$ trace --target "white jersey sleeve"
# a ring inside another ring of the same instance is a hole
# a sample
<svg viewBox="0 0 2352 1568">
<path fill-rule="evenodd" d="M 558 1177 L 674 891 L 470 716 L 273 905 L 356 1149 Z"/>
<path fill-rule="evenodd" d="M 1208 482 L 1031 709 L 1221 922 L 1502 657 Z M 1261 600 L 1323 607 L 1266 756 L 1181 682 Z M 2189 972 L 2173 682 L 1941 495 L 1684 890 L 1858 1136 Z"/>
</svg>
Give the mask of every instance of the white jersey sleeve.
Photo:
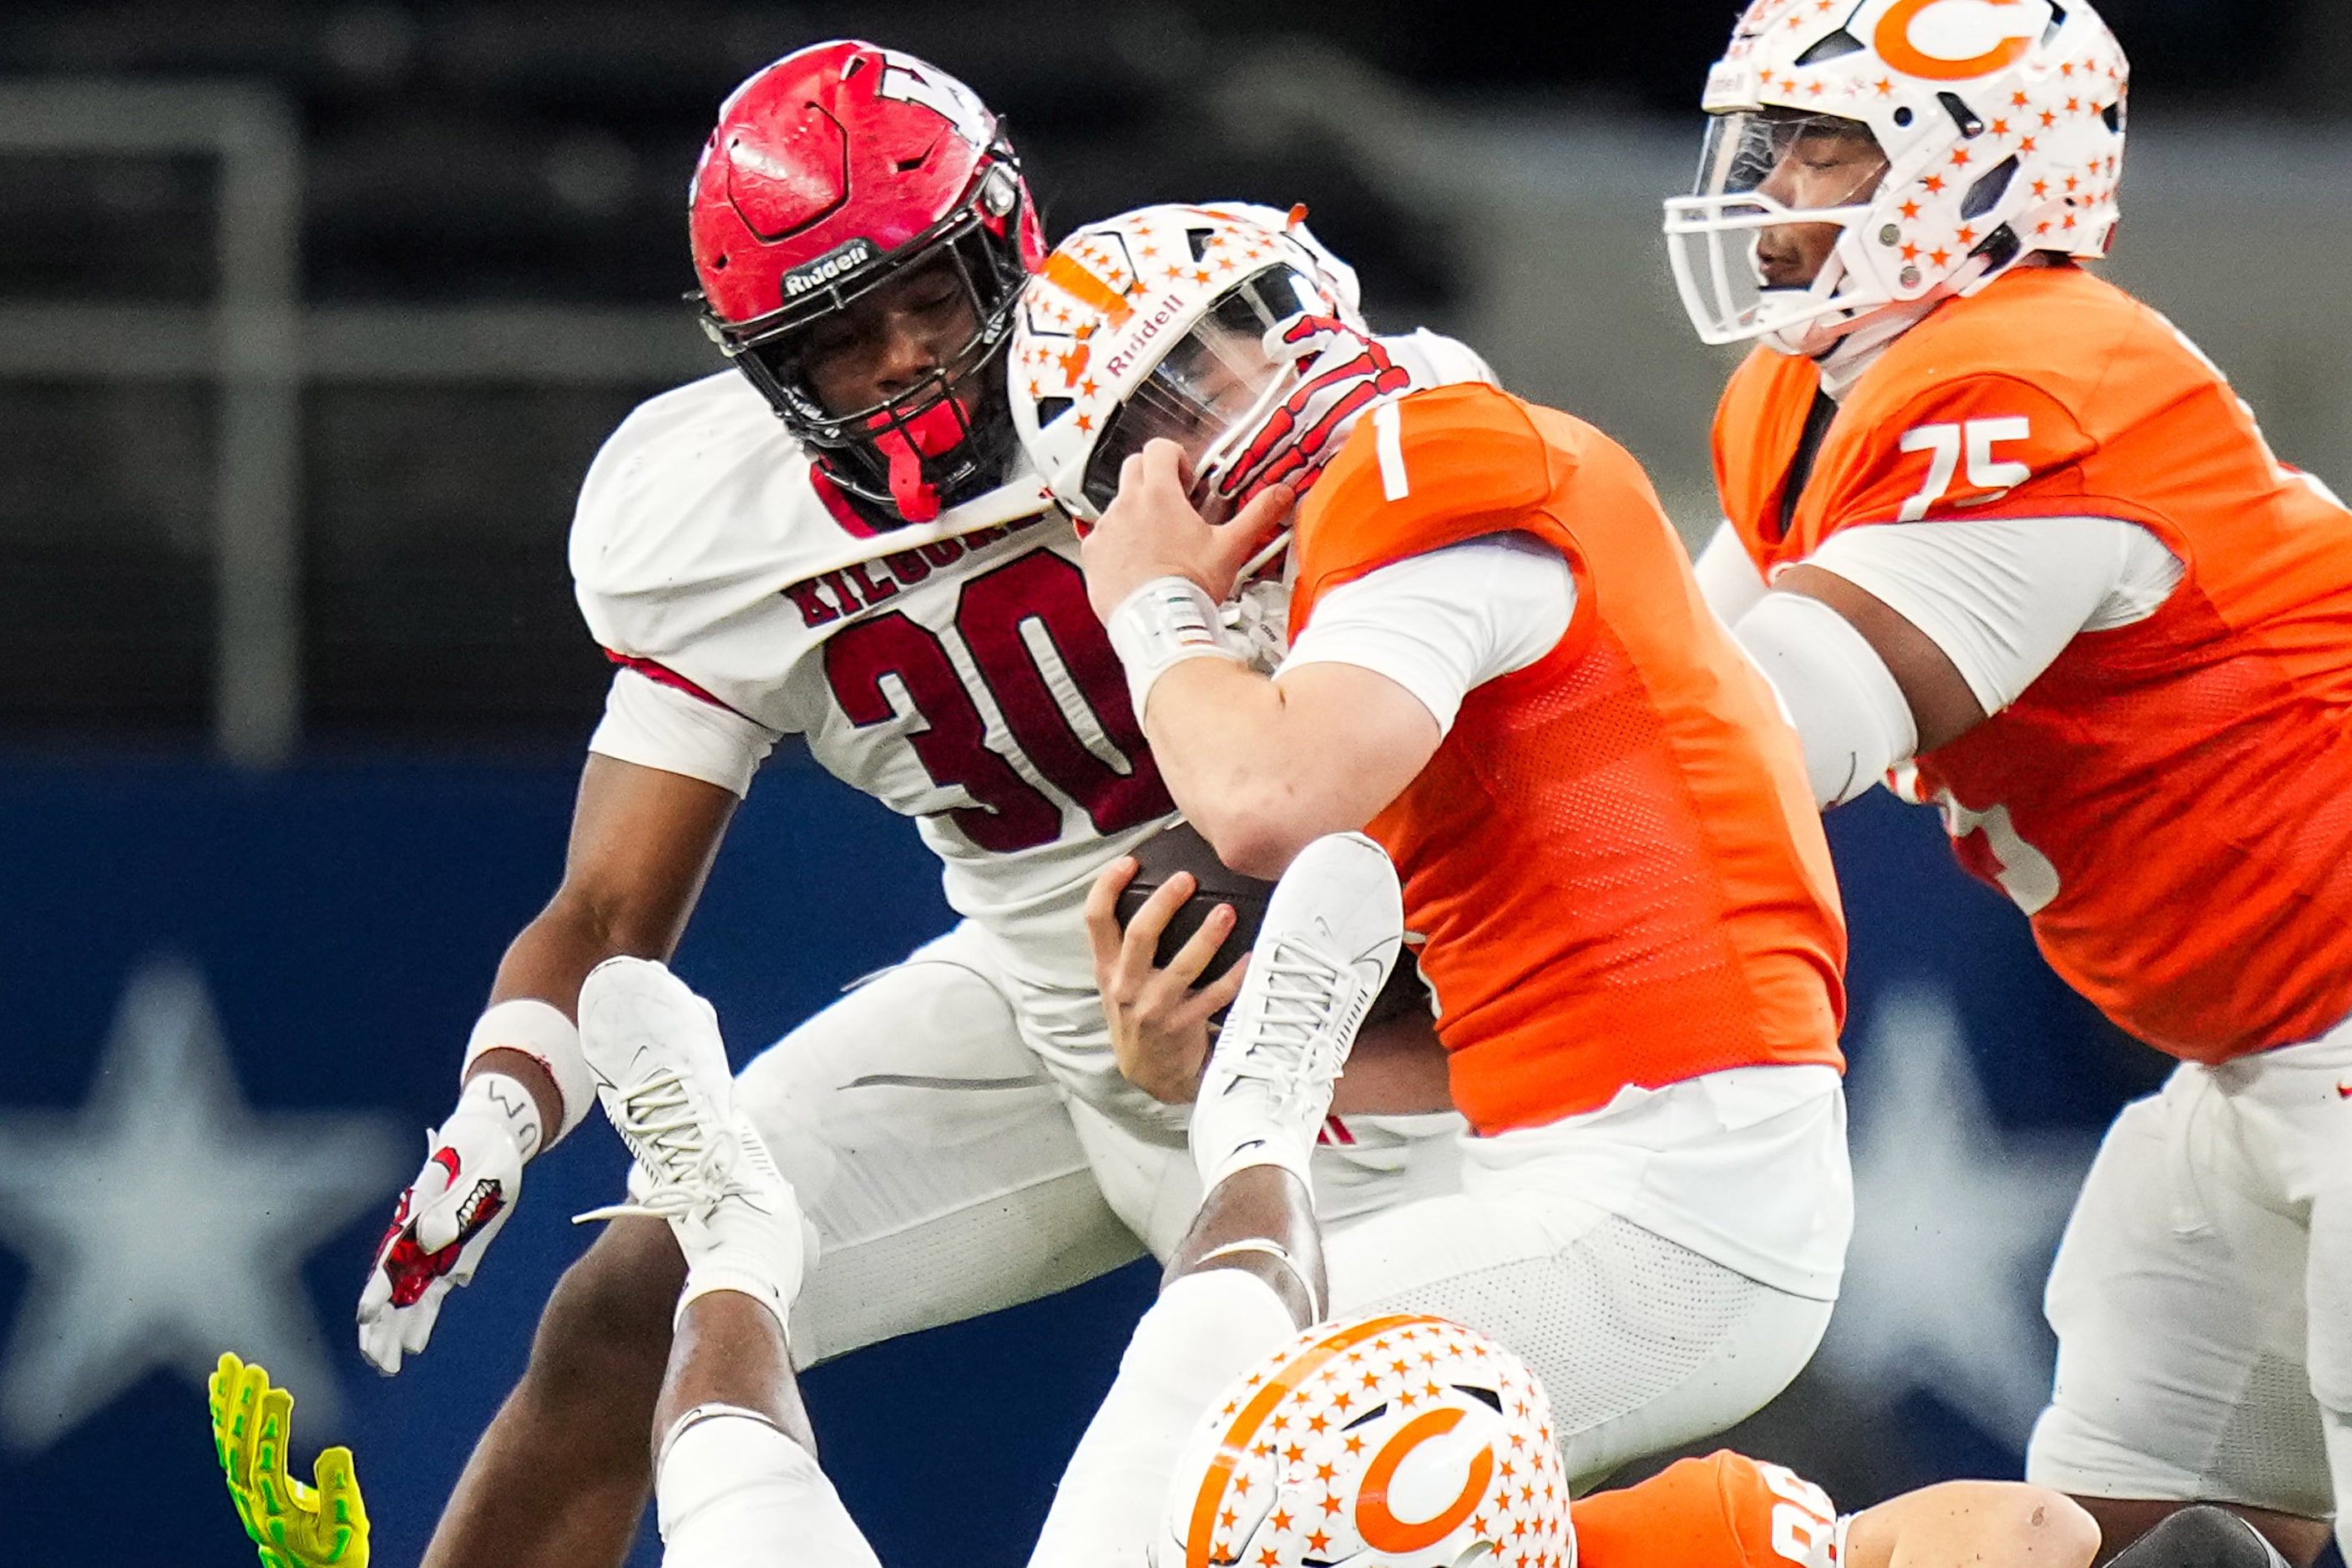
<svg viewBox="0 0 2352 1568">
<path fill-rule="evenodd" d="M 1310 664 L 1345 663 L 1382 674 L 1412 694 L 1434 717 L 1442 733 L 1449 731 L 1465 697 L 1481 684 L 1534 664 L 1557 646 L 1572 618 L 1576 591 L 1572 573 L 1559 552 L 1526 534 L 1513 532 L 1475 539 L 1384 565 L 1322 595 L 1276 677 Z"/>
<path fill-rule="evenodd" d="M 1847 529 L 1827 540 L 1806 562 L 1843 578 L 1878 598 L 1922 632 L 1951 659 L 1988 715 L 2015 701 L 2077 634 L 2130 625 L 2155 613 L 2183 577 L 2183 565 L 2152 532 L 2136 524 L 2098 516 L 2036 519 L 1968 520 Z"/>
<path fill-rule="evenodd" d="M 753 776 L 780 737 L 775 731 L 709 699 L 633 668 L 619 668 L 607 696 L 605 714 L 588 743 L 591 752 L 717 784 L 740 797 L 747 794 Z"/>
<path fill-rule="evenodd" d="M 1694 573 L 1703 598 L 1723 626 L 1733 626 L 1765 597 L 1769 586 L 1730 522 L 1724 521 L 1694 563 Z"/>
</svg>

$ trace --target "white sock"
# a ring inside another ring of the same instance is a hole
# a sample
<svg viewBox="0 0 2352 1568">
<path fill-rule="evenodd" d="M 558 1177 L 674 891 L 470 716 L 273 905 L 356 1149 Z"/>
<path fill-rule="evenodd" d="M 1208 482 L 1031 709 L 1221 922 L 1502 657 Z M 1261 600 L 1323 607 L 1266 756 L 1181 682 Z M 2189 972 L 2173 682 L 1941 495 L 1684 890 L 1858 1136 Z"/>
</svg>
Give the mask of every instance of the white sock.
<svg viewBox="0 0 2352 1568">
<path fill-rule="evenodd" d="M 1311 1159 L 1321 1129 L 1303 1140 L 1296 1127 L 1266 1112 L 1254 1094 L 1217 1107 L 1196 1102 L 1187 1135 L 1204 1193 L 1212 1192 L 1227 1177 L 1252 1165 L 1271 1165 L 1289 1172 L 1312 1191 Z"/>
<path fill-rule="evenodd" d="M 677 1323 L 693 1300 L 718 1290 L 733 1290 L 761 1302 L 784 1329 L 802 1284 L 808 1257 L 814 1249 L 814 1234 L 789 1184 L 770 1165 L 765 1147 L 753 1139 L 744 1159 L 758 1161 L 768 1178 L 758 1194 L 728 1197 L 695 1221 L 672 1226 L 689 1267 L 672 1321 Z"/>
<path fill-rule="evenodd" d="M 657 1512 L 666 1568 L 878 1568 L 877 1559 L 811 1454 L 758 1413 L 728 1405 L 705 1404 L 679 1417 L 666 1437 L 656 1468 Z"/>
<path fill-rule="evenodd" d="M 714 1249 L 690 1265 L 673 1315 L 673 1328 L 681 1323 L 690 1303 L 715 1291 L 734 1291 L 750 1298 L 766 1308 L 776 1320 L 780 1331 L 787 1331 L 790 1309 L 799 1283 L 796 1269 L 788 1288 L 758 1254 L 743 1255 L 734 1248 Z"/>
<path fill-rule="evenodd" d="M 1112 1388 L 1086 1432 L 1061 1481 L 1029 1568 L 1144 1568 L 1150 1538 L 1160 1529 L 1173 1466 L 1199 1420 L 1231 1382 L 1297 1333 L 1288 1309 L 1265 1282 L 1241 1269 L 1215 1269 L 1182 1278 L 1168 1287 L 1137 1326 Z"/>
</svg>

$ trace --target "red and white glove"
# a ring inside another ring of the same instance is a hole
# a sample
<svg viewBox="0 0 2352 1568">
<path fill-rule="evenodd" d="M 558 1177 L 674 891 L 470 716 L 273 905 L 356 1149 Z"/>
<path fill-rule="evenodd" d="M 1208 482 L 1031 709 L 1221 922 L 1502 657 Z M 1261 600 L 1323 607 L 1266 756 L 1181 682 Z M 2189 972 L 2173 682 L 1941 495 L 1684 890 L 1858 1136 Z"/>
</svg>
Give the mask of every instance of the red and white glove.
<svg viewBox="0 0 2352 1568">
<path fill-rule="evenodd" d="M 428 1155 L 417 1176 L 402 1194 L 358 1304 L 358 1345 L 366 1358 L 387 1376 L 398 1373 L 404 1355 L 420 1352 L 427 1342 L 443 1300 L 452 1287 L 467 1284 L 519 1199 L 522 1167 L 541 1144 L 541 1115 L 529 1090 L 515 1079 L 488 1071 L 468 1081 L 451 1117 L 427 1136 Z"/>
</svg>

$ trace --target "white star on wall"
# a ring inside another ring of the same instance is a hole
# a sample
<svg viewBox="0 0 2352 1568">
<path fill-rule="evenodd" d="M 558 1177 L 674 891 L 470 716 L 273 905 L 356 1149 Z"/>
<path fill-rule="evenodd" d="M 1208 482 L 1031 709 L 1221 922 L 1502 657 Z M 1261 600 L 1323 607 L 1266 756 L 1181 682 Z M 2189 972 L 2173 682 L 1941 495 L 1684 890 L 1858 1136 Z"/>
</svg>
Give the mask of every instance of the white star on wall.
<svg viewBox="0 0 2352 1568">
<path fill-rule="evenodd" d="M 1958 1012 L 1943 992 L 1914 986 L 1889 990 L 1875 1011 L 1853 1107 L 1856 1223 L 1842 1298 L 1820 1353 L 1822 1369 L 1867 1401 L 1891 1403 L 1915 1388 L 1929 1393 L 1990 1436 L 2021 1450 L 2050 1392 L 2053 1342 L 2039 1311 L 2043 1278 L 2096 1142 L 2080 1134 L 2005 1132 L 1992 1123 L 1964 1045 Z"/>
<path fill-rule="evenodd" d="M 338 1415 L 338 1388 L 299 1276 L 308 1254 L 365 1206 L 383 1201 L 403 1172 L 392 1124 L 382 1117 L 247 1110 L 236 1088 L 202 978 L 186 964 L 157 961 L 136 973 L 124 991 L 89 1101 L 79 1112 L 0 1114 L 0 1237 L 26 1258 L 34 1272 L 0 1365 L 0 1440 L 22 1453 L 43 1449 L 155 1369 L 174 1369 L 200 1389 L 222 1350 L 267 1364 L 277 1382 L 300 1391 L 307 1427 L 329 1433 Z"/>
</svg>

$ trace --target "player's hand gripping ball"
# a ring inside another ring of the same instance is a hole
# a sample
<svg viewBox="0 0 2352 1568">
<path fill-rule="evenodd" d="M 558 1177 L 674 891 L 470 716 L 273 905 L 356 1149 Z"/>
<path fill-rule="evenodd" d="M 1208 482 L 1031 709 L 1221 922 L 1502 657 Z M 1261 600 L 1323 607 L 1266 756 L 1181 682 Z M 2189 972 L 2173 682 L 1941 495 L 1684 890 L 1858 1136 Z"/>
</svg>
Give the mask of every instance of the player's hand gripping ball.
<svg viewBox="0 0 2352 1568">
<path fill-rule="evenodd" d="M 257 1545 L 263 1568 L 368 1568 L 369 1524 L 349 1447 L 338 1446 L 321 1451 L 314 1466 L 315 1484 L 306 1484 L 287 1473 L 292 1401 L 289 1392 L 270 1385 L 266 1370 L 224 1352 L 207 1385 L 215 1448 L 241 1523 Z"/>
<path fill-rule="evenodd" d="M 1191 1101 L 1210 1047 L 1210 1031 L 1237 994 L 1245 973 L 1240 964 L 1256 938 L 1275 884 L 1230 870 L 1205 838 L 1188 824 L 1176 823 L 1137 847 L 1132 870 L 1117 861 L 1099 876 L 1086 911 L 1097 973 L 1118 1062 L 1128 1079 L 1171 1104 Z M 1408 1016 L 1429 1016 L 1429 994 L 1413 963 L 1400 962 L 1365 1016 L 1365 1027 Z"/>
<path fill-rule="evenodd" d="M 519 1198 L 522 1167 L 530 1152 L 518 1142 L 512 1117 L 501 1113 L 491 1095 L 469 1091 L 446 1123 L 427 1137 L 428 1155 L 417 1176 L 403 1193 L 377 1253 L 356 1311 L 362 1354 L 387 1376 L 398 1372 L 404 1354 L 418 1354 L 427 1342 L 444 1299 L 453 1287 L 467 1284 Z"/>
</svg>

